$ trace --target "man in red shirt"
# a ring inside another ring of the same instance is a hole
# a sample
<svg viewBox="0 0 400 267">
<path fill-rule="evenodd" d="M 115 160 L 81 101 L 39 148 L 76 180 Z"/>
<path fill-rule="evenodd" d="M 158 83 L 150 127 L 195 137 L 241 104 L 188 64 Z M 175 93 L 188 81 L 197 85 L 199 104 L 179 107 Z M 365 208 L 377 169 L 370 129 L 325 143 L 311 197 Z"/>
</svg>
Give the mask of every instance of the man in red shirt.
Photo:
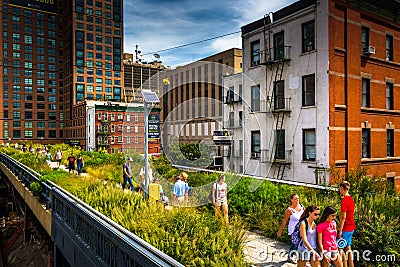
<svg viewBox="0 0 400 267">
<path fill-rule="evenodd" d="M 356 228 L 354 217 L 355 204 L 353 198 L 350 196 L 349 191 L 350 187 L 350 183 L 346 181 L 342 181 L 339 185 L 339 189 L 340 193 L 343 197 L 341 204 L 340 220 L 338 232 L 338 239 L 343 239 L 347 242 L 344 247 L 345 253 L 345 258 L 343 260 L 344 266 L 354 267 L 353 256 L 351 249 L 352 239 L 353 234 Z M 346 258 L 348 259 L 346 263 Z"/>
</svg>

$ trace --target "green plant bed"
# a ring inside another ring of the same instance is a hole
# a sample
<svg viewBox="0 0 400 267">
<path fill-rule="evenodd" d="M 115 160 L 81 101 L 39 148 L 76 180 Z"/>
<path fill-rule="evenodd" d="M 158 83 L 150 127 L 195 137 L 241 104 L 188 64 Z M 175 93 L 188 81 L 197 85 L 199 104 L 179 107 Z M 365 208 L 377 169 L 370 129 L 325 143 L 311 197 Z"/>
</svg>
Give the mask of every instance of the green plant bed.
<svg viewBox="0 0 400 267">
<path fill-rule="evenodd" d="M 217 220 L 210 214 L 206 212 L 200 212 L 193 208 L 177 208 L 167 211 L 162 204 L 153 204 L 143 200 L 141 194 L 126 193 L 115 187 L 98 183 L 96 186 L 87 187 L 83 190 L 78 190 L 73 193 L 93 207 L 151 244 L 180 262 L 186 266 L 247 266 L 245 262 L 242 248 L 243 244 L 244 226 L 243 222 L 237 217 L 232 217 L 229 226 L 225 226 L 222 220 Z"/>
</svg>

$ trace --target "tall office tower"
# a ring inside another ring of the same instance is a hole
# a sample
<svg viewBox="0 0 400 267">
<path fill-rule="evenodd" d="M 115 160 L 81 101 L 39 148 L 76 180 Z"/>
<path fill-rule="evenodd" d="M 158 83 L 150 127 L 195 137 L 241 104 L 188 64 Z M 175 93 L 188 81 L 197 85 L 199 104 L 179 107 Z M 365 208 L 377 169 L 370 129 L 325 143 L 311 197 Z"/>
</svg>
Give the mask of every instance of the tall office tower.
<svg viewBox="0 0 400 267">
<path fill-rule="evenodd" d="M 156 75 L 157 73 L 162 71 L 168 69 L 168 67 L 164 66 L 157 56 L 159 57 L 159 55 L 155 53 L 156 57 L 153 56 L 154 61 L 146 63 L 142 62 L 138 62 L 134 58 L 133 54 L 127 53 L 123 53 L 123 62 L 124 84 L 123 97 L 126 102 L 143 102 L 141 90 L 144 89 L 148 89 L 153 90 L 158 89 L 160 82 L 161 84 L 160 77 L 163 75 Z M 159 90 L 156 90 L 156 93 L 159 94 Z"/>
<path fill-rule="evenodd" d="M 52 143 L 60 142 L 64 138 L 72 135 L 72 131 L 67 128 L 74 126 L 71 120 L 72 114 L 72 106 L 85 98 L 106 100 L 111 99 L 120 101 L 122 84 L 121 80 L 122 24 L 122 0 L 103 0 L 97 1 L 87 0 L 65 1 L 47 0 L 41 1 L 5 0 L 0 3 L 2 12 L 2 22 L 0 26 L 3 37 L 0 42 L 0 70 L 3 75 L 0 84 L 0 93 L 3 99 L 0 109 L 0 139 L 31 140 L 35 142 Z"/>
</svg>

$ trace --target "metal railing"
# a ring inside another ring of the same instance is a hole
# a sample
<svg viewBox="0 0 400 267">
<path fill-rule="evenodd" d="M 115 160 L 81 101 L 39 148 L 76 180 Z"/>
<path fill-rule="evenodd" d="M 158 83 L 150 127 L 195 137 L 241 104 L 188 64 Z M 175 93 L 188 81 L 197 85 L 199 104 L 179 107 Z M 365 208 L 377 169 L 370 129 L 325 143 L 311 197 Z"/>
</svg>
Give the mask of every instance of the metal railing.
<svg viewBox="0 0 400 267">
<path fill-rule="evenodd" d="M 51 197 L 51 192 L 52 188 L 46 183 L 41 181 L 40 178 L 41 175 L 9 156 L 3 153 L 0 153 L 0 161 L 18 178 L 25 187 L 30 188 L 31 183 L 36 182 L 40 183 L 43 189 L 39 196 L 39 200 L 44 202 L 47 210 L 52 208 L 51 207 L 52 202 Z"/>
<path fill-rule="evenodd" d="M 0 160 L 27 188 L 33 182 L 38 182 L 42 185 L 43 191 L 40 199 L 46 202 L 46 209 L 51 209 L 52 214 L 51 237 L 58 249 L 71 266 L 91 266 L 95 267 L 104 266 L 166 266 L 183 267 L 183 265 L 108 218 L 71 194 L 50 181 L 40 181 L 40 174 L 30 169 L 6 154 L 0 153 Z M 55 253 L 55 263 L 57 260 L 57 253 Z"/>
<path fill-rule="evenodd" d="M 276 149 L 264 149 L 266 150 L 261 150 L 261 162 L 268 163 L 292 163 L 292 158 L 291 156 L 292 150 L 279 151 L 278 153 L 274 150 Z"/>
</svg>

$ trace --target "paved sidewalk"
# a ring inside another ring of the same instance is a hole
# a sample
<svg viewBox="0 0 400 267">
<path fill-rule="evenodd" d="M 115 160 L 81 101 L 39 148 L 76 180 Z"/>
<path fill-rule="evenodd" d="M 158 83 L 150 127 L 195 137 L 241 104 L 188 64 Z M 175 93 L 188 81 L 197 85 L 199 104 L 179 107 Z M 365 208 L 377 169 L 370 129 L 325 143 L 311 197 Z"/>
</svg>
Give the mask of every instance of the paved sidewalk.
<svg viewBox="0 0 400 267">
<path fill-rule="evenodd" d="M 63 170 L 67 172 L 69 171 L 67 166 L 66 168 L 66 166 L 62 164 L 59 167 L 57 163 L 58 162 L 48 161 L 47 162 L 48 166 L 53 169 L 57 169 L 56 168 Z M 90 174 L 85 173 L 81 173 L 81 176 L 87 176 Z M 75 170 L 74 173 L 76 175 L 78 175 L 77 170 Z"/>
<path fill-rule="evenodd" d="M 280 266 L 289 267 L 294 267 L 297 265 L 287 262 L 287 253 L 289 249 L 289 245 L 287 244 L 273 239 L 267 238 L 259 234 L 252 232 L 246 232 L 245 236 L 246 240 L 244 251 L 246 255 L 246 259 L 254 265 L 251 266 L 258 267 L 276 267 Z"/>
</svg>

